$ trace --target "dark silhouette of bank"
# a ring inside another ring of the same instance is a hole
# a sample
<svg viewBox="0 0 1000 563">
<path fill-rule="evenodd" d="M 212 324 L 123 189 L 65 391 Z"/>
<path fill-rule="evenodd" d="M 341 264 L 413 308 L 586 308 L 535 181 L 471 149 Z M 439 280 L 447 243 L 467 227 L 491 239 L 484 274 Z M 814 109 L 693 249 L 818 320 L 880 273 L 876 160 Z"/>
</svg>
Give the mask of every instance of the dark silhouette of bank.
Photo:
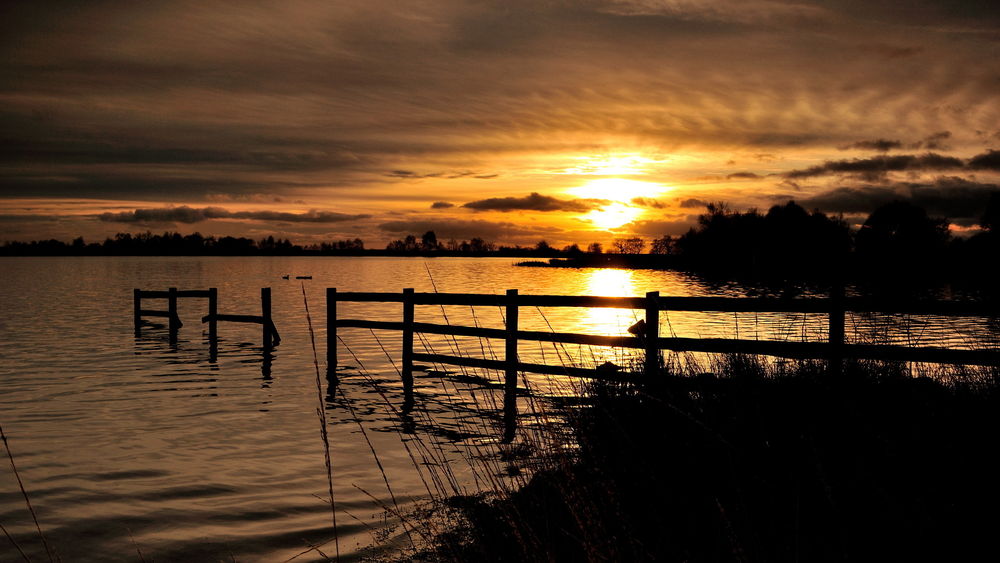
<svg viewBox="0 0 1000 563">
<path fill-rule="evenodd" d="M 610 254 L 596 251 L 546 262 L 525 262 L 524 266 L 653 268 L 686 270 L 714 277 L 779 281 L 783 280 L 856 281 L 860 283 L 902 283 L 956 280 L 978 284 L 993 280 L 994 263 L 1000 258 L 1000 195 L 993 194 L 974 235 L 967 237 L 953 236 L 948 219 L 929 216 L 924 209 L 906 201 L 892 201 L 874 210 L 858 230 L 852 230 L 843 218 L 829 216 L 817 210 L 809 212 L 794 202 L 773 206 L 765 214 L 756 210 L 736 211 L 721 203 L 709 204 L 695 227 L 679 237 L 666 236 L 653 240 L 648 255 L 618 248 Z"/>
<path fill-rule="evenodd" d="M 996 503 L 1000 500 L 1000 484 L 994 476 L 1000 465 L 990 448 L 1000 416 L 996 369 L 967 373 L 952 385 L 912 376 L 900 364 L 850 363 L 842 378 L 829 379 L 821 362 L 771 368 L 748 356 L 728 356 L 714 373 L 691 377 L 670 370 L 640 385 L 598 383 L 593 388 L 594 404 L 569 416 L 580 450 L 576 461 L 539 472 L 524 488 L 501 500 L 460 496 L 449 503 L 463 515 L 464 524 L 440 537 L 437 545 L 422 555 L 425 560 L 515 561 L 679 561 L 698 562 L 968 561 L 989 559 L 995 552 Z"/>
</svg>

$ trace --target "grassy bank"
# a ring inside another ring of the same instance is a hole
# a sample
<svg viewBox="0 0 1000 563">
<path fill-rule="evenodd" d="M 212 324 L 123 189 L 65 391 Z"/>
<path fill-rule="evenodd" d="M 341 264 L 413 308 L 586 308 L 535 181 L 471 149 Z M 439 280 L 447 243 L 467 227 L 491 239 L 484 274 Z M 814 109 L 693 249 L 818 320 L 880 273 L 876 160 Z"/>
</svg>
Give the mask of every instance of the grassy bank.
<svg viewBox="0 0 1000 563">
<path fill-rule="evenodd" d="M 994 537 L 1000 489 L 994 451 L 1000 414 L 996 369 L 973 369 L 944 378 L 914 377 L 905 366 L 869 363 L 849 365 L 843 377 L 829 378 L 822 363 L 766 364 L 754 358 L 732 356 L 718 360 L 709 372 L 694 376 L 686 369 L 670 366 L 656 380 L 639 384 L 594 384 L 594 405 L 569 414 L 579 451 L 550 462 L 526 486 L 511 495 L 453 498 L 450 502 L 462 522 L 419 556 L 427 560 L 532 561 L 763 561 L 980 560 L 1000 550 Z"/>
</svg>

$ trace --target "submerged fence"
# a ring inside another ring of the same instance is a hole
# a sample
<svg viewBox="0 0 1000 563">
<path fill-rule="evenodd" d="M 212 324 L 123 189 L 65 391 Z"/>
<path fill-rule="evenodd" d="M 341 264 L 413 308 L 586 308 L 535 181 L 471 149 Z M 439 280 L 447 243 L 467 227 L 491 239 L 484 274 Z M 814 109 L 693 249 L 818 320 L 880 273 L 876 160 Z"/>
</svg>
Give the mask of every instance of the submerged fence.
<svg viewBox="0 0 1000 563">
<path fill-rule="evenodd" d="M 135 335 L 140 336 L 143 317 L 164 317 L 168 319 L 169 337 L 172 343 L 176 341 L 178 332 L 183 325 L 177 311 L 177 300 L 181 298 L 208 298 L 208 313 L 201 318 L 202 323 L 207 323 L 209 340 L 213 349 L 217 341 L 217 327 L 219 321 L 228 322 L 254 323 L 262 325 L 262 339 L 265 352 L 280 342 L 280 337 L 271 317 L 271 288 L 261 288 L 261 315 L 218 314 L 218 292 L 216 287 L 205 290 L 180 290 L 173 288 L 163 291 L 146 291 L 136 288 L 133 293 L 133 317 Z M 142 309 L 143 299 L 167 299 L 167 310 Z"/>
</svg>

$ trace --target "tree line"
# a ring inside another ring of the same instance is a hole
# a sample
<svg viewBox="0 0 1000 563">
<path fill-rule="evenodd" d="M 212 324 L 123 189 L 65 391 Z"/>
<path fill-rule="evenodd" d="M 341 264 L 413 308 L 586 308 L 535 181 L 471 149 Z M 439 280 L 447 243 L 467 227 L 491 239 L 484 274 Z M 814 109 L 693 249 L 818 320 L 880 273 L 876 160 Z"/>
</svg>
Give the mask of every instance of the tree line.
<svg viewBox="0 0 1000 563">
<path fill-rule="evenodd" d="M 858 230 L 852 229 L 842 217 L 829 216 L 818 210 L 810 212 L 791 200 L 762 212 L 756 209 L 734 210 L 724 203 L 709 204 L 695 226 L 681 236 L 664 236 L 647 240 L 640 237 L 615 238 L 607 248 L 598 241 L 581 248 L 577 243 L 557 248 L 542 240 L 531 246 L 503 245 L 481 238 L 439 240 L 434 231 L 393 240 L 383 249 L 368 249 L 360 238 L 301 245 L 271 236 L 257 240 L 244 237 L 219 237 L 171 232 L 120 233 L 101 242 L 86 243 L 81 236 L 68 243 L 52 239 L 27 242 L 6 242 L 0 249 L 0 255 L 340 255 L 516 256 L 554 258 L 551 265 L 571 266 L 675 267 L 733 275 L 776 276 L 806 274 L 831 275 L 852 271 L 879 273 L 916 273 L 942 269 L 985 275 L 1000 256 L 1000 194 L 994 193 L 980 218 L 978 233 L 968 237 L 954 237 L 948 219 L 932 217 L 922 208 L 906 201 L 893 201 L 874 210 Z"/>
</svg>

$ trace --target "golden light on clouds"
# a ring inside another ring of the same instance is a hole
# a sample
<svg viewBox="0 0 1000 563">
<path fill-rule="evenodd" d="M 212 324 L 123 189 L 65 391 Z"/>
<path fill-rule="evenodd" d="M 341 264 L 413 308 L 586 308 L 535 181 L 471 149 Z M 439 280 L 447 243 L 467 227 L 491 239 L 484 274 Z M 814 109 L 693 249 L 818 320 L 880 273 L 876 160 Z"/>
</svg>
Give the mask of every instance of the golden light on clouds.
<svg viewBox="0 0 1000 563">
<path fill-rule="evenodd" d="M 667 186 L 655 183 L 621 178 L 602 178 L 589 181 L 582 185 L 567 189 L 565 192 L 579 198 L 609 200 L 611 203 L 581 216 L 583 220 L 592 223 L 597 230 L 607 230 L 617 228 L 636 220 L 644 214 L 645 209 L 632 205 L 632 200 L 636 198 L 655 198 L 670 190 Z"/>
<path fill-rule="evenodd" d="M 606 156 L 588 156 L 576 157 L 577 164 L 560 172 L 564 174 L 590 175 L 607 176 L 638 175 L 649 173 L 652 167 L 667 162 L 667 159 L 658 159 L 636 154 L 618 154 Z"/>
<path fill-rule="evenodd" d="M 669 190 L 669 187 L 657 183 L 618 178 L 603 178 L 589 181 L 582 185 L 567 189 L 566 193 L 582 198 L 597 199 L 603 199 L 626 203 L 637 197 L 654 198 Z"/>
</svg>

